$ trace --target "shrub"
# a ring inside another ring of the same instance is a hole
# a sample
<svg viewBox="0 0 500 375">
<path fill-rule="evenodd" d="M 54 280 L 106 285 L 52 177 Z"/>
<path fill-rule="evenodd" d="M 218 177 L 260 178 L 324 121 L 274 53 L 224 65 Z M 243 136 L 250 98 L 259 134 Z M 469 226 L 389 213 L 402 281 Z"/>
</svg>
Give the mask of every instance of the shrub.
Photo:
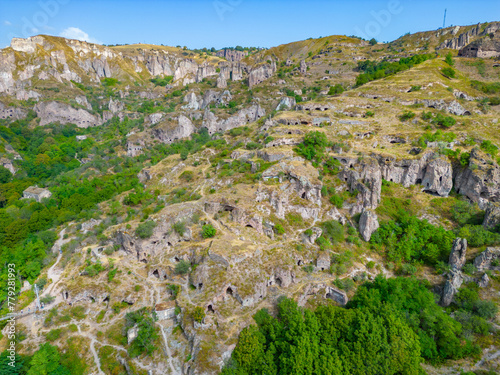
<svg viewBox="0 0 500 375">
<path fill-rule="evenodd" d="M 202 323 L 204 318 L 205 318 L 205 312 L 203 308 L 198 306 L 193 310 L 192 316 L 194 321 L 195 321 L 201 324 Z"/>
<path fill-rule="evenodd" d="M 210 224 L 206 224 L 208 225 L 203 225 L 202 230 L 202 237 L 205 238 L 213 238 L 216 234 L 216 229 Z"/>
<path fill-rule="evenodd" d="M 323 231 L 322 237 L 324 237 L 330 241 L 333 244 L 344 241 L 344 229 L 343 227 L 338 221 L 334 220 L 330 220 L 325 222 L 321 224 L 321 227 Z"/>
<path fill-rule="evenodd" d="M 343 196 L 334 194 L 335 195 L 330 196 L 329 200 L 331 204 L 340 209 L 343 207 L 344 200 Z"/>
<path fill-rule="evenodd" d="M 434 119 L 433 118 L 432 123 L 443 127 L 448 128 L 454 125 L 455 125 L 456 121 L 453 117 L 449 116 L 445 116 L 440 113 L 438 113 Z"/>
<path fill-rule="evenodd" d="M 318 160 L 322 158 L 324 154 L 326 148 L 328 144 L 327 138 L 325 134 L 319 131 L 314 131 L 306 134 L 303 141 L 295 150 L 298 154 L 304 157 L 308 160 L 312 160 L 314 159 Z"/>
<path fill-rule="evenodd" d="M 344 92 L 344 89 L 342 85 L 341 84 L 337 84 L 335 85 L 330 87 L 329 92 L 328 90 L 328 95 L 336 95 L 340 94 Z"/>
<path fill-rule="evenodd" d="M 412 92 L 418 91 L 421 90 L 421 85 L 415 85 L 411 87 L 409 91 Z"/>
<path fill-rule="evenodd" d="M 47 341 L 52 342 L 61 337 L 62 331 L 61 329 L 53 329 L 46 334 L 46 337 Z"/>
<path fill-rule="evenodd" d="M 491 155 L 492 157 L 496 157 L 498 151 L 498 147 L 488 140 L 486 140 L 481 143 L 480 148 L 485 152 Z"/>
<path fill-rule="evenodd" d="M 369 44 L 372 46 L 376 45 L 378 42 L 375 38 L 371 38 L 369 41 Z"/>
<path fill-rule="evenodd" d="M 152 236 L 153 234 L 153 230 L 156 226 L 155 222 L 151 220 L 144 222 L 137 227 L 135 232 L 138 237 L 142 239 L 148 238 Z"/>
<path fill-rule="evenodd" d="M 171 299 L 175 300 L 177 297 L 180 291 L 180 285 L 174 284 L 167 284 L 167 290 L 169 290 L 172 296 L 171 295 Z"/>
<path fill-rule="evenodd" d="M 303 270 L 307 273 L 312 273 L 314 270 L 314 266 L 310 264 L 308 265 L 303 267 Z"/>
<path fill-rule="evenodd" d="M 179 176 L 179 180 L 180 179 L 184 181 L 189 182 L 193 180 L 194 176 L 194 172 L 192 171 L 185 171 Z"/>
<path fill-rule="evenodd" d="M 274 226 L 274 232 L 279 235 L 283 235 L 285 232 L 285 231 L 284 227 L 280 224 L 279 223 Z"/>
<path fill-rule="evenodd" d="M 183 275 L 188 273 L 191 267 L 190 263 L 184 260 L 182 260 L 178 262 L 175 267 L 175 273 Z"/>
<path fill-rule="evenodd" d="M 364 115 L 366 117 L 372 117 L 376 114 L 372 111 L 366 111 Z"/>
<path fill-rule="evenodd" d="M 464 265 L 463 270 L 464 273 L 470 275 L 472 275 L 477 271 L 475 266 L 471 263 L 468 263 Z"/>
<path fill-rule="evenodd" d="M 183 221 L 179 221 L 175 223 L 174 222 L 173 229 L 178 235 L 182 237 L 184 234 L 186 230 L 186 226 L 184 222 Z"/>
<path fill-rule="evenodd" d="M 446 68 L 441 69 L 441 71 L 445 77 L 450 78 L 448 79 L 455 78 L 456 74 L 455 70 L 450 67 L 446 67 Z"/>
<path fill-rule="evenodd" d="M 412 119 L 415 117 L 415 113 L 411 111 L 406 111 L 401 115 L 399 117 L 400 121 L 404 122 Z"/>
</svg>

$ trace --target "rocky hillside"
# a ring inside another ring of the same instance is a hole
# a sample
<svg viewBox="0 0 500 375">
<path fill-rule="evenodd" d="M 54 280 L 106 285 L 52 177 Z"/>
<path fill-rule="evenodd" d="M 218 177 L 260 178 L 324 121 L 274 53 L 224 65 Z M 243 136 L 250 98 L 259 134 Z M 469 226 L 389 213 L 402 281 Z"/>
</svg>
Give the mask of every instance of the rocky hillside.
<svg viewBox="0 0 500 375">
<path fill-rule="evenodd" d="M 17 308 L 18 354 L 45 357 L 46 342 L 58 348 L 60 364 L 73 374 L 226 374 L 246 367 L 244 334 L 265 308 L 282 322 L 283 296 L 293 300 L 300 307 L 321 314 L 320 306 L 341 306 L 343 313 L 364 314 L 376 298 L 399 311 L 396 320 L 407 329 L 415 357 L 390 373 L 415 373 L 410 363 L 428 374 L 498 373 L 500 353 L 500 212 L 499 121 L 500 113 L 499 22 L 406 35 L 391 43 L 373 45 L 355 37 L 333 36 L 296 42 L 264 50 L 199 52 L 179 48 L 141 44 L 109 47 L 44 35 L 14 40 L 0 54 L 0 255 L 4 263 L 16 263 L 19 275 Z M 33 283 L 37 283 L 44 307 L 37 314 Z M 386 287 L 396 285 L 370 299 L 369 290 Z M 8 345 L 6 325 L 0 343 L 3 351 Z M 410 306 L 397 302 L 414 297 L 416 302 Z M 338 354 L 344 370 L 351 367 Z M 0 299 L 7 314 L 5 293 Z M 245 373 L 262 373 L 262 367 Z"/>
</svg>

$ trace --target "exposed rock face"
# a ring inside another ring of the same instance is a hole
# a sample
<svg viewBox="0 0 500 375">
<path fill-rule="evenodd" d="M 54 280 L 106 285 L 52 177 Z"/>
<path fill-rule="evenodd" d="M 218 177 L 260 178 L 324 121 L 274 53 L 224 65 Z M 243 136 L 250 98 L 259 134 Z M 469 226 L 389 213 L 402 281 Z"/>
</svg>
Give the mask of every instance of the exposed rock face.
<svg viewBox="0 0 500 375">
<path fill-rule="evenodd" d="M 177 140 L 187 138 L 191 136 L 196 130 L 196 129 L 190 120 L 184 115 L 180 115 L 178 121 L 177 125 L 168 122 L 166 123 L 160 123 L 153 131 L 153 135 L 162 142 L 169 144 L 174 142 Z"/>
<path fill-rule="evenodd" d="M 487 205 L 484 219 L 482 224 L 485 229 L 490 230 L 495 228 L 499 223 L 500 225 L 500 203 L 496 202 L 492 202 Z"/>
<path fill-rule="evenodd" d="M 16 170 L 11 160 L 6 158 L 0 158 L 0 165 L 8 170 L 13 174 L 15 174 Z"/>
<path fill-rule="evenodd" d="M 449 264 L 452 269 L 457 270 L 461 270 L 465 264 L 466 260 L 467 241 L 466 239 L 456 238 L 453 243 L 451 252 L 449 258 Z"/>
<path fill-rule="evenodd" d="M 294 109 L 296 105 L 296 101 L 295 98 L 293 98 L 286 96 L 288 97 L 283 97 L 279 103 L 276 108 L 276 110 L 290 110 Z"/>
<path fill-rule="evenodd" d="M 363 238 L 367 243 L 370 239 L 372 234 L 379 228 L 379 224 L 377 215 L 373 212 L 369 210 L 363 210 L 360 217 L 359 225 L 359 229 Z"/>
<path fill-rule="evenodd" d="M 442 294 L 441 304 L 446 307 L 449 306 L 458 290 L 461 286 L 464 281 L 463 275 L 462 275 L 461 271 L 457 270 L 451 270 L 448 275 L 448 279 L 445 284 Z"/>
<path fill-rule="evenodd" d="M 447 102 L 442 99 L 441 100 L 429 99 L 422 99 L 415 102 L 422 104 L 427 107 L 445 111 L 454 115 L 460 116 L 467 115 L 471 114 L 461 106 L 458 102 L 454 100 L 450 102 Z"/>
<path fill-rule="evenodd" d="M 15 51 L 31 53 L 35 52 L 38 44 L 45 49 L 50 49 L 50 44 L 41 36 L 34 36 L 25 39 L 21 38 L 13 38 L 11 41 L 11 46 Z"/>
<path fill-rule="evenodd" d="M 273 285 L 277 285 L 283 288 L 286 288 L 295 282 L 295 274 L 292 270 L 288 269 L 279 268 L 275 270 L 274 275 L 272 275 L 267 284 L 269 286 Z"/>
<path fill-rule="evenodd" d="M 1 101 L 0 103 L 0 119 L 6 119 L 8 118 L 14 120 L 22 119 L 22 118 L 26 117 L 27 113 L 26 111 L 20 108 L 9 106 L 5 106 Z M 1 65 L 0 68 L 1 70 Z M 1 71 L 0 74 L 1 76 Z"/>
<path fill-rule="evenodd" d="M 220 93 L 212 90 L 207 90 L 204 95 L 199 105 L 200 109 L 204 109 L 213 103 L 217 105 L 224 105 L 228 103 L 232 98 L 230 91 L 226 90 L 225 90 L 221 92 Z"/>
<path fill-rule="evenodd" d="M 465 168 L 461 169 L 457 168 L 454 173 L 454 184 L 456 192 L 466 196 L 474 202 L 478 203 L 480 208 L 485 209 L 487 202 L 500 202 L 500 167 L 494 162 L 490 164 L 480 156 L 479 150 L 473 149 L 470 154 L 469 165 Z"/>
<path fill-rule="evenodd" d="M 358 192 L 356 204 L 351 209 L 351 214 L 361 213 L 364 208 L 371 209 L 375 209 L 378 205 L 380 201 L 382 176 L 380 167 L 375 159 L 369 158 L 365 158 L 360 162 L 353 160 L 341 159 L 341 164 L 344 164 L 347 168 L 351 167 L 355 167 L 355 169 L 345 169 L 338 175 L 340 179 L 346 182 L 352 192 L 356 191 Z"/>
<path fill-rule="evenodd" d="M 259 104 L 255 104 L 250 107 L 242 109 L 235 115 L 228 118 L 228 119 L 219 121 L 215 115 L 206 108 L 203 121 L 202 126 L 207 128 L 210 135 L 216 132 L 224 132 L 228 130 L 248 124 L 257 120 L 265 115 L 265 111 L 261 108 Z"/>
<path fill-rule="evenodd" d="M 248 52 L 244 51 L 239 51 L 232 49 L 225 49 L 218 51 L 216 54 L 216 56 L 225 58 L 226 60 L 231 61 L 239 61 L 246 57 Z"/>
<path fill-rule="evenodd" d="M 440 196 L 447 196 L 451 190 L 453 185 L 452 177 L 453 175 L 451 163 L 447 160 L 440 158 L 432 160 L 428 163 L 422 182 L 424 189 L 422 190 L 429 192 L 434 193 Z"/>
<path fill-rule="evenodd" d="M 481 27 L 480 23 L 466 32 L 461 34 L 457 37 L 447 40 L 440 45 L 437 49 L 459 49 L 465 46 L 470 43 L 470 38 L 479 35 Z"/>
<path fill-rule="evenodd" d="M 221 72 L 218 77 L 216 83 L 216 87 L 219 88 L 227 88 L 227 82 L 225 77 Z"/>
<path fill-rule="evenodd" d="M 479 287 L 484 288 L 488 287 L 490 280 L 489 276 L 485 273 L 484 273 L 480 280 L 477 283 Z"/>
<path fill-rule="evenodd" d="M 306 74 L 307 72 L 307 65 L 305 61 L 306 60 L 302 60 L 300 63 L 300 70 L 301 74 Z"/>
<path fill-rule="evenodd" d="M 273 60 L 270 64 L 265 64 L 258 67 L 252 70 L 249 75 L 249 87 L 251 88 L 260 83 L 272 77 L 273 75 L 276 71 L 276 64 Z"/>
<path fill-rule="evenodd" d="M 461 49 L 458 54 L 459 56 L 470 57 L 485 58 L 500 57 L 500 33 L 497 31 L 492 39 L 488 34 L 484 37 L 469 44 Z"/>
<path fill-rule="evenodd" d="M 125 252 L 133 254 L 136 254 L 136 245 L 134 239 L 127 233 L 119 231 L 116 235 L 116 243 L 122 247 Z"/>
<path fill-rule="evenodd" d="M 182 107 L 184 109 L 198 110 L 200 107 L 200 105 L 197 96 L 194 92 L 191 92 L 186 95 L 183 100 L 187 104 Z"/>
<path fill-rule="evenodd" d="M 312 229 L 311 227 L 312 234 L 306 237 L 309 244 L 313 245 L 318 238 L 322 235 L 322 229 L 317 227 L 313 227 Z"/>
<path fill-rule="evenodd" d="M 98 117 L 91 114 L 82 108 L 76 109 L 66 104 L 52 101 L 50 102 L 44 102 L 36 104 L 34 109 L 40 119 L 40 125 L 43 126 L 52 122 L 58 122 L 62 124 L 73 123 L 79 127 L 84 128 L 100 125 L 102 124 L 102 120 Z"/>
<path fill-rule="evenodd" d="M 495 260 L 500 260 L 500 248 L 496 248 L 488 247 L 487 249 L 480 254 L 475 258 L 474 263 L 475 268 L 479 271 L 483 271 L 489 269 L 490 269 L 492 261 Z"/>
<path fill-rule="evenodd" d="M 231 220 L 239 224 L 243 227 L 248 226 L 252 227 L 260 233 L 263 233 L 263 229 L 262 218 L 259 216 L 247 211 L 242 208 L 228 203 L 223 201 L 224 202 L 205 202 L 205 210 L 208 214 L 213 215 L 217 213 L 225 211 L 229 211 Z"/>
</svg>

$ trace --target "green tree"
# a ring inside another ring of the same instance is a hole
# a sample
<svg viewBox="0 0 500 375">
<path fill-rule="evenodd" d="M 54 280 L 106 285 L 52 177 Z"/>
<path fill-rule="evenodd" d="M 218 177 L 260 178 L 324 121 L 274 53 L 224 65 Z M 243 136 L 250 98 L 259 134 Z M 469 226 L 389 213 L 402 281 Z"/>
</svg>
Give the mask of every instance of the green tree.
<svg viewBox="0 0 500 375">
<path fill-rule="evenodd" d="M 454 64 L 454 60 L 453 60 L 451 52 L 450 52 L 446 55 L 445 60 L 445 61 L 449 66 L 453 66 Z"/>
<path fill-rule="evenodd" d="M 6 183 L 10 181 L 12 177 L 12 173 L 6 168 L 2 166 L 0 166 L 0 182 L 1 184 Z"/>
</svg>

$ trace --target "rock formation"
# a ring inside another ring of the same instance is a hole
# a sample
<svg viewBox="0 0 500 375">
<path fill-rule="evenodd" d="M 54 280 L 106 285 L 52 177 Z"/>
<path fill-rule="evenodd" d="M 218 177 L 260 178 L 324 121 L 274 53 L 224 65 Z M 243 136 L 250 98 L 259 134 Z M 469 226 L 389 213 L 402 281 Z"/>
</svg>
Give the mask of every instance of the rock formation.
<svg viewBox="0 0 500 375">
<path fill-rule="evenodd" d="M 48 102 L 44 102 L 36 104 L 34 109 L 40 119 L 40 127 L 53 122 L 58 122 L 62 124 L 73 123 L 79 127 L 84 128 L 100 125 L 102 124 L 102 120 L 98 117 L 89 113 L 85 110 L 80 108 L 76 109 L 66 104 L 59 102 L 52 101 Z"/>
<path fill-rule="evenodd" d="M 482 224 L 484 228 L 488 230 L 492 230 L 496 228 L 500 223 L 500 203 L 498 202 L 490 202 L 487 206 L 485 212 L 485 216 Z"/>
<path fill-rule="evenodd" d="M 451 268 L 457 270 L 461 270 L 465 264 L 466 260 L 467 241 L 466 239 L 456 238 L 453 242 L 452 249 L 449 258 L 449 264 Z"/>
<path fill-rule="evenodd" d="M 363 210 L 360 217 L 359 225 L 359 229 L 360 233 L 365 241 L 367 242 L 370 240 L 371 236 L 379 227 L 378 219 L 376 214 L 369 210 Z"/>
</svg>

